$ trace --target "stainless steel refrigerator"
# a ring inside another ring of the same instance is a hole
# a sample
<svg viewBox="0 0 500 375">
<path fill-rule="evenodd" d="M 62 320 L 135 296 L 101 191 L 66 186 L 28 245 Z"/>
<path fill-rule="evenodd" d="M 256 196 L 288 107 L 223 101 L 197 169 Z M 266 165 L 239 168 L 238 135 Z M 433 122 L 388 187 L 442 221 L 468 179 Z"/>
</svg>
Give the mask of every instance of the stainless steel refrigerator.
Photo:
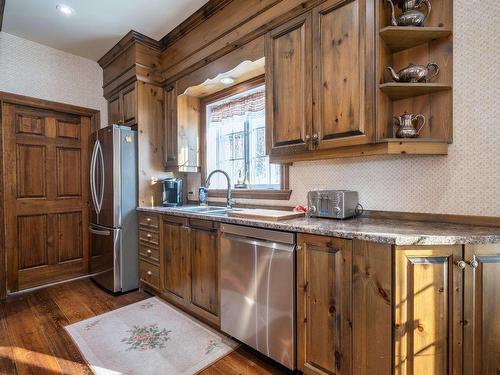
<svg viewBox="0 0 500 375">
<path fill-rule="evenodd" d="M 90 169 L 91 214 L 89 227 L 91 242 L 90 270 L 94 280 L 103 287 L 112 292 L 124 292 L 137 288 L 139 284 L 138 267 L 138 233 L 136 208 L 137 204 L 137 132 L 129 127 L 116 125 L 112 125 L 97 131 L 92 136 L 92 149 Z"/>
</svg>

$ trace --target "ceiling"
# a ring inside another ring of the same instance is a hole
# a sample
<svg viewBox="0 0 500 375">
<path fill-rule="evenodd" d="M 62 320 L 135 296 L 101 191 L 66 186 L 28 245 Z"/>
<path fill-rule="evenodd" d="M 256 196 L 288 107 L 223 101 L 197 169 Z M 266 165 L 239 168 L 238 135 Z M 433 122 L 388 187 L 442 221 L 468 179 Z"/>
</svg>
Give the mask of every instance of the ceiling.
<svg viewBox="0 0 500 375">
<path fill-rule="evenodd" d="M 110 49 L 130 30 L 134 30 L 159 41 L 164 36 L 202 6 L 208 0 L 52 0 L 6 0 L 2 31 L 61 50 L 96 61 L 100 58 Z M 61 13 L 55 8 L 59 4 L 66 4 L 75 10 L 75 14 L 68 16 Z"/>
</svg>

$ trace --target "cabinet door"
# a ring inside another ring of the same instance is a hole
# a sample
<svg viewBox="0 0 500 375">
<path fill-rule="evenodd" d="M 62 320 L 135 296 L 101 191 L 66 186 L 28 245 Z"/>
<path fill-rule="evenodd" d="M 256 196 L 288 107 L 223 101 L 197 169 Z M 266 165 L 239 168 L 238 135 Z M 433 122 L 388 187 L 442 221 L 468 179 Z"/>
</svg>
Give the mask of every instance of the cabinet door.
<svg viewBox="0 0 500 375">
<path fill-rule="evenodd" d="M 111 98 L 108 102 L 108 121 L 109 125 L 114 124 L 121 123 L 123 120 L 122 109 L 121 98 L 120 94 L 117 94 L 117 95 Z"/>
<path fill-rule="evenodd" d="M 352 342 L 352 312 L 351 308 L 352 298 L 352 241 L 342 239 L 308 235 L 299 235 L 298 239 L 297 286 L 297 348 L 298 368 L 306 374 L 351 374 Z"/>
<path fill-rule="evenodd" d="M 373 2 L 365 0 L 346 1 L 330 0 L 313 9 L 314 56 L 313 60 L 314 72 L 314 103 L 315 103 L 312 140 L 312 148 L 321 149 L 367 143 L 371 140 L 370 131 L 371 115 L 371 107 L 369 97 L 373 91 L 370 80 L 373 75 L 373 59 L 372 55 L 373 25 L 371 18 L 367 16 L 367 7 L 373 7 Z"/>
<path fill-rule="evenodd" d="M 312 120 L 312 53 L 311 14 L 307 13 L 294 19 L 288 23 L 269 32 L 266 37 L 266 114 L 267 150 L 272 155 L 287 155 L 307 150 L 308 144 L 308 137 L 310 136 Z"/>
<path fill-rule="evenodd" d="M 394 351 L 395 360 L 394 367 L 395 374 L 405 375 L 420 374 L 431 375 L 460 374 L 462 361 L 462 328 L 461 324 L 463 309 L 463 271 L 456 263 L 462 260 L 462 246 L 419 246 L 417 247 L 396 247 L 395 282 L 395 296 L 394 300 L 395 318 L 394 338 L 395 342 Z"/>
<path fill-rule="evenodd" d="M 177 113 L 177 92 L 176 85 L 173 86 L 166 89 L 165 96 L 165 120 L 164 143 L 164 162 L 166 167 L 178 167 L 178 158 Z"/>
<path fill-rule="evenodd" d="M 163 277 L 164 281 L 163 286 L 166 291 L 182 299 L 187 299 L 189 290 L 188 283 L 188 253 L 189 249 L 188 236 L 188 228 L 180 223 L 169 221 L 167 216 L 162 222 L 162 233 L 161 250 L 163 253 Z"/>
<path fill-rule="evenodd" d="M 465 259 L 468 264 L 465 273 L 465 309 L 464 318 L 465 322 L 464 333 L 464 373 L 472 375 L 497 375 L 500 371 L 500 296 L 499 292 L 500 280 L 500 244 L 492 244 L 488 245 L 468 245 L 465 249 Z"/>
<path fill-rule="evenodd" d="M 137 123 L 137 93 L 135 89 L 135 82 L 133 84 L 122 90 L 121 96 L 122 94 L 123 116 L 123 122 L 128 125 L 132 125 Z"/>
<path fill-rule="evenodd" d="M 191 287 L 191 303 L 200 308 L 213 315 L 218 316 L 219 306 L 219 294 L 218 290 L 219 276 L 218 233 L 216 229 L 208 229 L 191 227 L 190 232 L 190 245 Z"/>
</svg>

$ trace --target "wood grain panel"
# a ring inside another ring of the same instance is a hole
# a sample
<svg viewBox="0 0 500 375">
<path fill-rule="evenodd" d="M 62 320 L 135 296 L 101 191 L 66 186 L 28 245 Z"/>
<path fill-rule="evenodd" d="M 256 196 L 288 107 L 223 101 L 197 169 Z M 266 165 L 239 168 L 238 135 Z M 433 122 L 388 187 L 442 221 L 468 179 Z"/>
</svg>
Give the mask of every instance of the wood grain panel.
<svg viewBox="0 0 500 375">
<path fill-rule="evenodd" d="M 298 238 L 299 248 L 297 268 L 297 336 L 298 368 L 306 374 L 351 374 L 352 346 L 352 241 L 335 238 L 299 234 Z"/>
<path fill-rule="evenodd" d="M 81 150 L 78 148 L 57 147 L 56 155 L 57 161 L 57 195 L 59 198 L 68 197 L 77 197 L 81 196 L 81 177 Z"/>
<path fill-rule="evenodd" d="M 44 125 L 44 121 L 43 117 L 28 114 L 18 113 L 16 115 L 16 133 L 19 134 L 44 135 L 45 130 Z"/>
<path fill-rule="evenodd" d="M 186 298 L 189 292 L 188 283 L 188 263 L 189 249 L 186 240 L 187 228 L 179 224 L 169 222 L 164 220 L 162 223 L 161 244 L 161 250 L 164 261 L 164 285 L 165 290 L 181 298 Z"/>
<path fill-rule="evenodd" d="M 80 125 L 79 123 L 64 121 L 60 120 L 56 120 L 56 136 L 60 138 L 66 138 L 78 140 L 81 138 Z"/>
<path fill-rule="evenodd" d="M 365 241 L 353 240 L 353 307 L 353 366 L 353 375 L 392 375 L 392 315 L 393 296 L 392 277 L 393 273 L 392 264 L 392 245 L 377 243 Z"/>
<path fill-rule="evenodd" d="M 366 78 L 373 74 L 370 63 L 372 59 L 370 54 L 365 55 L 366 49 L 371 47 L 369 35 L 373 32 L 373 28 L 367 25 L 367 2 L 363 0 L 344 2 L 337 0 L 330 0 L 313 9 L 314 51 L 314 100 L 315 106 L 313 139 L 314 147 L 320 149 L 366 143 L 370 141 L 365 122 L 365 99 L 369 100 L 368 93 L 369 81 L 365 84 Z"/>
<path fill-rule="evenodd" d="M 218 315 L 219 305 L 219 270 L 218 237 L 216 230 L 200 229 L 191 227 L 190 232 L 190 246 L 191 286 L 191 303 L 215 315 Z"/>
<path fill-rule="evenodd" d="M 137 111 L 137 94 L 135 88 L 135 82 L 134 84 L 123 90 L 122 94 L 123 98 L 122 97 L 123 115 L 123 122 L 130 125 L 136 123 Z"/>
<path fill-rule="evenodd" d="M 47 215 L 35 215 L 31 216 L 21 216 L 17 218 L 18 250 L 18 255 L 19 269 L 22 270 L 35 267 L 48 265 L 49 261 L 48 248 L 48 235 L 47 231 L 48 227 L 47 219 Z"/>
<path fill-rule="evenodd" d="M 83 257 L 83 246 L 82 239 L 83 241 L 82 224 L 82 216 L 81 212 L 70 212 L 68 213 L 63 213 L 57 214 L 57 237 L 58 261 L 63 262 L 71 260 L 80 259 Z"/>
<path fill-rule="evenodd" d="M 500 326 L 499 322 L 500 298 L 498 291 L 500 283 L 500 244 L 491 244 L 487 245 L 465 245 L 465 259 L 468 263 L 465 274 L 464 351 L 464 374 L 477 375 L 496 375 L 500 373 Z"/>
<path fill-rule="evenodd" d="M 16 154 L 17 158 L 16 162 L 17 172 L 17 198 L 42 198 L 46 197 L 46 147 L 42 145 L 16 144 Z"/>
<path fill-rule="evenodd" d="M 312 82 L 310 75 L 312 68 L 312 44 L 311 15 L 307 13 L 268 33 L 266 37 L 266 121 L 267 143 L 268 153 L 275 154 L 285 154 L 305 150 L 307 146 L 307 139 L 310 135 L 312 122 Z"/>
<path fill-rule="evenodd" d="M 458 374 L 462 365 L 462 329 L 461 322 L 463 310 L 463 271 L 456 266 L 456 262 L 462 259 L 462 246 L 436 246 L 434 247 L 396 247 L 395 296 L 395 329 L 394 333 L 395 347 L 395 374 Z"/>
</svg>

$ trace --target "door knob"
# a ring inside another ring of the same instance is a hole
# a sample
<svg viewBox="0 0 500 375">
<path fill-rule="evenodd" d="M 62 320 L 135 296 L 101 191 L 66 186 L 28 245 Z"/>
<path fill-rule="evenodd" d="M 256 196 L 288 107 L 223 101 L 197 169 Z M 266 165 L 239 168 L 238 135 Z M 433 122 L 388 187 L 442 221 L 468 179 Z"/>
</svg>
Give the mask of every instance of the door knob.
<svg viewBox="0 0 500 375">
<path fill-rule="evenodd" d="M 465 268 L 467 264 L 465 261 L 461 260 L 459 261 L 457 261 L 456 264 L 458 267 L 458 268 L 462 269 L 466 269 Z"/>
</svg>

